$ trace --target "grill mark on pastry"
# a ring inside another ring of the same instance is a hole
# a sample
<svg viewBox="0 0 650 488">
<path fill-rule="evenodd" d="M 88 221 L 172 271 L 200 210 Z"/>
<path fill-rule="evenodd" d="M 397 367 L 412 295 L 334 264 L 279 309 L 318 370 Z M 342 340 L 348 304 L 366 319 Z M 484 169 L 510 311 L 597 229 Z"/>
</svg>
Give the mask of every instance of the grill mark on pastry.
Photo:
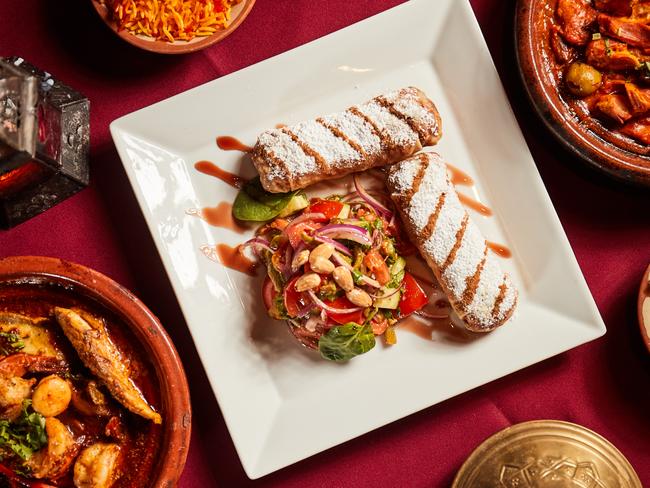
<svg viewBox="0 0 650 488">
<path fill-rule="evenodd" d="M 421 233 L 421 242 L 424 243 L 431 237 L 440 213 L 446 199 L 447 193 L 442 193 L 438 200 L 434 213 L 431 214 L 427 223 Z"/>
<path fill-rule="evenodd" d="M 383 96 L 376 97 L 376 99 L 379 104 L 390 112 L 394 116 L 400 120 L 408 125 L 413 132 L 417 134 L 421 144 L 426 140 L 426 136 L 415 121 L 404 114 L 395 108 L 393 103 L 388 100 Z"/>
<path fill-rule="evenodd" d="M 429 165 L 429 158 L 423 153 L 418 155 L 420 166 L 417 173 L 414 178 L 410 189 L 404 194 L 403 199 L 405 206 L 409 205 L 414 195 L 418 193 L 421 183 L 425 175 Z"/>
<path fill-rule="evenodd" d="M 467 307 L 472 301 L 479 287 L 481 274 L 487 259 L 488 249 L 486 244 L 485 247 L 482 260 L 478 265 L 474 274 L 466 278 L 466 288 L 461 299 L 463 307 Z"/>
<path fill-rule="evenodd" d="M 377 126 L 373 120 L 362 112 L 355 106 L 348 108 L 348 112 L 362 119 L 370 126 L 372 130 L 379 139 L 381 144 L 384 149 L 390 147 L 390 142 L 384 134 Z"/>
<path fill-rule="evenodd" d="M 302 140 L 287 127 L 280 129 L 280 130 L 289 136 L 293 141 L 296 144 L 303 150 L 303 152 L 309 156 L 313 157 L 319 169 L 322 173 L 329 173 L 329 165 L 323 156 L 312 148 Z"/>
<path fill-rule="evenodd" d="M 499 288 L 500 289 L 499 294 L 496 299 L 491 313 L 493 317 L 499 316 L 498 315 L 501 304 L 505 298 L 508 286 L 505 280 L 505 275 L 502 282 Z"/>
<path fill-rule="evenodd" d="M 336 137 L 344 141 L 351 147 L 364 159 L 368 159 L 368 155 L 364 149 L 358 144 L 353 141 L 342 131 L 336 127 L 332 126 L 328 124 L 321 118 L 317 118 L 315 121 L 327 129 Z"/>
<path fill-rule="evenodd" d="M 275 156 L 268 148 L 264 148 L 261 152 L 260 156 L 271 161 L 271 162 L 277 166 L 279 166 L 289 182 L 289 186 L 293 186 L 293 176 L 284 160 Z"/>
<path fill-rule="evenodd" d="M 461 245 L 463 240 L 464 234 L 466 230 L 468 223 L 469 217 L 467 213 L 465 213 L 460 227 L 456 234 L 456 239 L 454 245 L 451 250 L 447 258 L 443 264 L 440 268 L 442 273 L 452 264 Z"/>
</svg>

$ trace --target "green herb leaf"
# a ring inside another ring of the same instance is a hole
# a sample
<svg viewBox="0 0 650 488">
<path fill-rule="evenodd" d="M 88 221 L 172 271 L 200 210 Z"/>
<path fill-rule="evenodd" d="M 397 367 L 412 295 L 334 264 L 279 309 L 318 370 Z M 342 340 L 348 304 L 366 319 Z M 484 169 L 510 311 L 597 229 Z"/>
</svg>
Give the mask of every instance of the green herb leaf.
<svg viewBox="0 0 650 488">
<path fill-rule="evenodd" d="M 11 422 L 4 420 L 0 420 L 0 448 L 8 448 L 19 457 L 23 460 L 29 459 L 33 453 L 39 450 L 47 444 L 47 437 L 45 431 L 45 417 L 34 411 L 31 407 L 31 400 L 24 400 L 21 413 L 15 421 Z"/>
<path fill-rule="evenodd" d="M 361 284 L 361 279 L 363 275 L 358 271 L 354 269 L 350 271 L 351 272 L 353 279 L 354 284 L 359 285 Z"/>
<path fill-rule="evenodd" d="M 19 335 L 13 332 L 0 332 L 0 355 L 9 355 L 19 351 L 25 347 L 24 343 Z"/>
<path fill-rule="evenodd" d="M 323 358 L 334 361 L 346 361 L 365 353 L 372 349 L 375 345 L 375 337 L 369 325 L 360 325 L 352 322 L 339 326 L 333 327 L 324 335 L 319 340 L 319 350 Z"/>
<path fill-rule="evenodd" d="M 281 193 L 271 193 L 266 191 L 262 186 L 258 176 L 245 184 L 238 194 L 233 205 L 232 213 L 235 218 L 245 221 L 255 221 L 259 222 L 271 220 L 275 217 L 286 207 L 297 192 Z"/>
</svg>

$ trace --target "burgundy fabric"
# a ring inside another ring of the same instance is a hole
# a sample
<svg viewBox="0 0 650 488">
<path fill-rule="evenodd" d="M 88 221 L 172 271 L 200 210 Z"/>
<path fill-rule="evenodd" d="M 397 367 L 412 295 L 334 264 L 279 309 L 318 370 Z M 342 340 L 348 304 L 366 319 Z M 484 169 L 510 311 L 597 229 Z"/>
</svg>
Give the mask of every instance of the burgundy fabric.
<svg viewBox="0 0 650 488">
<path fill-rule="evenodd" d="M 644 484 L 650 485 L 650 358 L 641 343 L 635 311 L 635 296 L 644 269 L 650 260 L 650 192 L 624 187 L 592 172 L 556 143 L 532 113 L 517 74 L 513 48 L 514 0 L 471 0 L 528 143 L 609 331 L 605 337 L 411 416 L 254 482 L 248 480 L 242 469 L 156 251 L 109 136 L 108 123 L 122 115 L 300 45 L 396 5 L 401 0 L 259 0 L 246 22 L 229 39 L 200 53 L 179 57 L 165 57 L 139 51 L 113 36 L 93 13 L 88 0 L 66 1 L 0 1 L 0 55 L 20 55 L 85 93 L 92 103 L 92 186 L 46 213 L 10 231 L 0 233 L 0 255 L 48 255 L 72 260 L 100 270 L 133 290 L 161 318 L 182 356 L 191 386 L 194 414 L 193 435 L 188 461 L 179 487 L 262 486 L 266 487 L 385 486 L 433 487 L 448 486 L 465 458 L 486 437 L 511 424 L 534 419 L 559 419 L 580 423 L 606 436 L 630 459 Z"/>
</svg>

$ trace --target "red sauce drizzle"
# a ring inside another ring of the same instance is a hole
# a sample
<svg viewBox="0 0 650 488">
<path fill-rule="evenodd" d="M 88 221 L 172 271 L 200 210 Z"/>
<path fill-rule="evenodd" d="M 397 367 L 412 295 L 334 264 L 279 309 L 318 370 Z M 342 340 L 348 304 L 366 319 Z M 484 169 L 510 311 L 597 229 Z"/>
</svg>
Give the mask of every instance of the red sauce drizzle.
<svg viewBox="0 0 650 488">
<path fill-rule="evenodd" d="M 287 125 L 283 123 L 279 123 L 275 125 L 275 128 L 280 129 L 286 127 L 287 127 Z"/>
<path fill-rule="evenodd" d="M 461 203 L 466 206 L 485 216 L 492 216 L 493 214 L 492 210 L 488 207 L 482 203 L 472 198 L 458 192 L 458 196 Z"/>
<path fill-rule="evenodd" d="M 222 201 L 215 207 L 206 207 L 202 209 L 191 209 L 185 212 L 189 215 L 197 216 L 201 218 L 209 224 L 215 227 L 225 228 L 241 234 L 248 230 L 232 217 L 232 204 L 228 202 Z"/>
<path fill-rule="evenodd" d="M 503 258 L 509 258 L 513 255 L 510 249 L 504 245 L 489 241 L 487 241 L 487 247 L 493 251 L 494 253 Z"/>
<path fill-rule="evenodd" d="M 250 152 L 253 148 L 243 143 L 237 139 L 231 136 L 219 136 L 216 140 L 217 146 L 221 149 L 227 151 L 233 151 Z"/>
<path fill-rule="evenodd" d="M 240 176 L 222 169 L 215 164 L 209 161 L 198 161 L 194 166 L 196 170 L 202 173 L 219 179 L 237 189 L 242 188 L 246 181 L 245 179 Z"/>
<path fill-rule="evenodd" d="M 469 175 L 458 168 L 448 163 L 446 165 L 450 174 L 451 183 L 455 185 L 470 186 L 474 186 L 474 180 Z"/>
<path fill-rule="evenodd" d="M 214 261 L 219 262 L 226 267 L 251 276 L 256 276 L 256 263 L 246 257 L 241 250 L 241 245 L 234 247 L 221 243 L 220 243 L 215 246 L 202 246 L 201 250 L 205 256 Z"/>
<path fill-rule="evenodd" d="M 434 340 L 434 333 L 439 333 L 435 336 L 454 342 L 466 342 L 471 341 L 474 337 L 472 333 L 462 328 L 455 326 L 448 317 L 440 319 L 427 319 L 417 316 L 412 315 L 400 321 L 397 325 L 397 330 L 403 330 L 414 334 L 421 338 L 429 341 Z"/>
</svg>

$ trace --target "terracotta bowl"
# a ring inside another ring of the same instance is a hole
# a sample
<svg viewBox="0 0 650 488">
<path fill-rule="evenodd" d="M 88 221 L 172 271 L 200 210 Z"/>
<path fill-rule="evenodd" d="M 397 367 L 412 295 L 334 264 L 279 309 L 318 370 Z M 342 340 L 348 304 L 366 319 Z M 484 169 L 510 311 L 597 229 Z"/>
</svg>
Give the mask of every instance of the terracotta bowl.
<svg viewBox="0 0 650 488">
<path fill-rule="evenodd" d="M 516 51 L 519 68 L 526 89 L 536 111 L 551 131 L 568 149 L 591 165 L 611 176 L 624 181 L 650 186 L 650 148 L 633 142 L 622 137 L 616 138 L 594 119 L 588 119 L 581 122 L 560 95 L 554 83 L 551 64 L 548 54 L 549 37 L 542 21 L 551 11 L 557 0 L 519 0 L 517 6 L 515 32 Z"/>
<path fill-rule="evenodd" d="M 138 343 L 136 347 L 142 351 L 142 357 L 148 359 L 157 379 L 160 390 L 161 412 L 163 418 L 161 442 L 158 458 L 152 469 L 150 487 L 167 488 L 175 486 L 183 470 L 189 446 L 191 429 L 191 411 L 189 391 L 185 374 L 178 355 L 170 339 L 159 321 L 143 303 L 125 288 L 104 275 L 83 266 L 59 259 L 44 257 L 18 256 L 0 259 L 0 285 L 15 285 L 40 287 L 53 287 L 59 294 L 62 289 L 75 298 L 105 309 L 129 328 L 128 334 Z"/>
<path fill-rule="evenodd" d="M 170 42 L 158 40 L 147 36 L 143 36 L 135 35 L 125 30 L 118 30 L 117 26 L 110 16 L 108 9 L 101 0 L 91 0 L 92 4 L 99 15 L 102 19 L 116 35 L 133 45 L 144 50 L 165 54 L 181 54 L 195 52 L 206 48 L 222 40 L 236 30 L 245 19 L 255 4 L 255 0 L 245 0 L 233 7 L 231 21 L 228 27 L 215 33 L 210 36 L 202 37 L 197 37 L 190 41 L 180 41 Z"/>
<path fill-rule="evenodd" d="M 650 352 L 650 265 L 646 271 L 640 285 L 638 301 L 638 318 L 643 340 L 649 352 Z"/>
</svg>

